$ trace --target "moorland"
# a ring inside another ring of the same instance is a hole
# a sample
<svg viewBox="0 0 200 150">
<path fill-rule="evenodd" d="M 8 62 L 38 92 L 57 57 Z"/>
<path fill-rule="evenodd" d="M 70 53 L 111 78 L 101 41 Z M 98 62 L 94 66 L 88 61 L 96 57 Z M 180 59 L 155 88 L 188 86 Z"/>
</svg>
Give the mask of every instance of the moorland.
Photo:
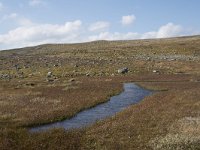
<svg viewBox="0 0 200 150">
<path fill-rule="evenodd" d="M 154 149 L 158 150 L 169 149 L 200 149 L 200 69 L 200 36 L 188 36 L 190 37 L 121 41 L 97 41 L 85 43 L 69 44 L 48 44 L 9 50 L 0 50 L 0 149 L 4 150 L 11 149 L 86 149 Z M 111 117 L 91 125 L 85 128 L 73 130 L 54 129 L 38 133 L 30 133 L 28 129 L 33 126 L 44 124 L 66 119 L 72 117 L 81 111 L 95 106 L 101 103 L 108 101 L 110 97 L 119 93 L 123 90 L 123 82 L 133 82 L 147 89 L 157 91 L 152 95 L 147 97 L 137 104 L 133 105 Z M 123 68 L 128 68 L 128 72 L 119 72 Z"/>
</svg>

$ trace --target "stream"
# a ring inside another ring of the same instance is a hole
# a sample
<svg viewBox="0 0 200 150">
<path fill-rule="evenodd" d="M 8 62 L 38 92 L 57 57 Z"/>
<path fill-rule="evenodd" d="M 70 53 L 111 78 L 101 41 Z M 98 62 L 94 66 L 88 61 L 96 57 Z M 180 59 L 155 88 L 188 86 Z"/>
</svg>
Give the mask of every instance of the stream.
<svg viewBox="0 0 200 150">
<path fill-rule="evenodd" d="M 137 103 L 144 99 L 147 96 L 151 95 L 153 92 L 140 87 L 133 83 L 124 83 L 124 91 L 118 95 L 111 97 L 110 100 L 104 103 L 98 105 L 92 108 L 84 110 L 78 113 L 73 117 L 72 118 L 61 121 L 48 124 L 42 125 L 37 126 L 30 129 L 31 132 L 35 132 L 44 131 L 48 129 L 57 128 L 73 129 L 77 128 L 81 128 L 96 122 L 97 121 L 110 117 L 121 111 L 129 106 Z"/>
</svg>

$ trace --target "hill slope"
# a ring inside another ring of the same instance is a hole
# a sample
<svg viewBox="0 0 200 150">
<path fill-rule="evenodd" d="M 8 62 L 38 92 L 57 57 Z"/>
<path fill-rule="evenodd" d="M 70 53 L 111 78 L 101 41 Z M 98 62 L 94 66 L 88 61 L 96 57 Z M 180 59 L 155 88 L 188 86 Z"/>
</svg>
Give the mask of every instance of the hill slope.
<svg viewBox="0 0 200 150">
<path fill-rule="evenodd" d="M 0 149 L 99 149 L 161 149 L 171 150 L 176 149 L 199 149 L 200 136 L 200 95 L 199 91 L 200 87 L 200 36 L 194 36 L 190 37 L 185 37 L 164 39 L 125 41 L 99 41 L 77 44 L 49 44 L 13 50 L 0 51 Z M 30 126 L 58 121 L 72 117 L 82 110 L 86 109 L 107 101 L 110 96 L 118 94 L 122 90 L 122 82 L 134 82 L 146 88 L 158 91 L 151 96 L 145 98 L 141 103 L 131 106 L 127 109 L 123 110 L 112 117 L 96 123 L 84 129 L 69 131 L 65 131 L 61 129 L 48 131 L 44 133 L 29 133 L 27 129 Z M 125 72 L 119 71 L 124 68 L 127 68 Z"/>
</svg>

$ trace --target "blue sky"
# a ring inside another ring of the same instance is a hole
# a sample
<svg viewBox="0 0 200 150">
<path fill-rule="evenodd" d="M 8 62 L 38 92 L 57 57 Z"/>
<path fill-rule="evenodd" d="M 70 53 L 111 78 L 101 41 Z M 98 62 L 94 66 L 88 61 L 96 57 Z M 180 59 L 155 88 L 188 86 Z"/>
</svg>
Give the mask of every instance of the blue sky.
<svg viewBox="0 0 200 150">
<path fill-rule="evenodd" d="M 5 49 L 36 45 L 46 43 L 66 43 L 83 42 L 97 40 L 115 40 L 134 39 L 157 38 L 161 38 L 178 36 L 200 34 L 200 19 L 197 18 L 200 13 L 200 1 L 196 0 L 169 0 L 165 1 L 159 0 L 125 0 L 121 1 L 111 0 L 19 0 L 0 0 L 0 50 Z"/>
</svg>

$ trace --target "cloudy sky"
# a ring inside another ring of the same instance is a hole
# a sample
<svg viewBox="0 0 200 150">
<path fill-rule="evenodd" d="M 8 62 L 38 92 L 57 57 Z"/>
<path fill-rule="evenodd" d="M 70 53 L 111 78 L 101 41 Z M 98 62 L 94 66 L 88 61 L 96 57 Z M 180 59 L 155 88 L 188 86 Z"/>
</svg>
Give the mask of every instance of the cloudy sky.
<svg viewBox="0 0 200 150">
<path fill-rule="evenodd" d="M 111 0 L 0 0 L 0 50 L 41 44 L 46 43 L 67 43 L 82 42 L 98 40 L 114 40 L 135 39 L 158 38 L 170 37 L 188 35 L 200 34 L 200 21 L 199 17 L 200 11 L 199 7 L 200 5 L 200 0 L 125 0 L 121 1 Z"/>
</svg>

